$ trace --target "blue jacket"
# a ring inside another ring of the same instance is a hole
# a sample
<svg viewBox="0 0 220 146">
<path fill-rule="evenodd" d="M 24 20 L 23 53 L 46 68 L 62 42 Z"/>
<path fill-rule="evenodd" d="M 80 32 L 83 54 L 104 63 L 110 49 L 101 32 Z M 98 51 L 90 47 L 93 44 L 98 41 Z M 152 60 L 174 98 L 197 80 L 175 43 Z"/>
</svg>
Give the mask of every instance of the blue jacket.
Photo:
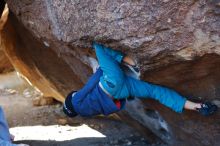
<svg viewBox="0 0 220 146">
<path fill-rule="evenodd" d="M 98 114 L 108 115 L 112 113 L 116 112 L 124 108 L 126 100 L 127 99 L 120 99 L 121 103 L 121 108 L 119 109 L 115 104 L 111 98 L 99 87 L 100 76 L 101 77 L 103 73 L 103 71 L 99 68 L 90 78 L 88 82 L 84 86 L 81 90 L 77 91 L 77 92 L 72 99 L 72 103 L 75 110 L 79 115 L 88 117 L 89 116 L 100 115 Z"/>
</svg>

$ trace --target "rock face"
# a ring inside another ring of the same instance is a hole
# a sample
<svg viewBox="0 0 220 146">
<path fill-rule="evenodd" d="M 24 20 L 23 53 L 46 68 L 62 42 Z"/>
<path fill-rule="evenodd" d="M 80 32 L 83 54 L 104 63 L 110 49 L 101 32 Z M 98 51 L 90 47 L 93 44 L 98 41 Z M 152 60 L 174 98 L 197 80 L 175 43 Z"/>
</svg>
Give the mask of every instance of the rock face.
<svg viewBox="0 0 220 146">
<path fill-rule="evenodd" d="M 78 90 L 86 81 L 92 72 L 91 69 L 85 59 L 85 56 L 95 56 L 91 49 L 91 42 L 94 40 L 121 51 L 131 56 L 136 59 L 141 69 L 141 79 L 147 81 L 168 86 L 175 89 L 190 99 L 197 100 L 211 100 L 219 105 L 220 99 L 220 33 L 219 29 L 220 23 L 220 9 L 219 4 L 216 0 L 210 1 L 201 0 L 197 1 L 190 0 L 184 1 L 177 0 L 173 1 L 168 0 L 154 1 L 135 0 L 127 1 L 108 1 L 104 0 L 96 1 L 89 0 L 85 1 L 67 0 L 62 1 L 56 0 L 39 1 L 29 0 L 22 0 L 14 2 L 13 0 L 6 0 L 11 11 L 8 21 L 4 30 L 1 34 L 2 38 L 2 44 L 16 69 L 20 71 L 24 75 L 47 96 L 52 96 L 58 100 L 63 101 L 66 94 L 71 90 Z M 174 145 L 218 145 L 220 134 L 220 114 L 207 118 L 201 117 L 195 113 L 189 112 L 179 115 L 162 106 L 157 103 L 150 101 L 143 101 L 143 111 L 147 113 L 153 113 L 145 109 L 146 105 L 150 103 L 151 106 L 158 111 L 168 124 L 168 128 L 162 128 L 160 132 L 163 136 L 154 131 L 161 139 Z M 133 118 L 143 126 L 146 126 L 143 113 L 136 117 L 132 116 L 132 112 L 129 113 L 131 117 L 120 115 L 125 119 Z"/>
<path fill-rule="evenodd" d="M 13 70 L 13 66 L 11 64 L 9 60 L 6 56 L 1 46 L 0 48 L 0 73 L 5 73 Z M 0 30 L 2 30 L 5 23 L 7 19 L 7 16 L 1 16 L 3 14 L 4 6 L 5 8 L 5 4 L 6 3 L 2 2 L 0 4 L 0 13 L 1 18 L 0 23 Z"/>
<path fill-rule="evenodd" d="M 0 47 L 0 73 L 4 73 L 9 72 L 13 70 L 14 70 L 13 67 L 10 62 L 9 59 L 8 59 L 3 51 L 3 49 L 2 51 Z"/>
</svg>

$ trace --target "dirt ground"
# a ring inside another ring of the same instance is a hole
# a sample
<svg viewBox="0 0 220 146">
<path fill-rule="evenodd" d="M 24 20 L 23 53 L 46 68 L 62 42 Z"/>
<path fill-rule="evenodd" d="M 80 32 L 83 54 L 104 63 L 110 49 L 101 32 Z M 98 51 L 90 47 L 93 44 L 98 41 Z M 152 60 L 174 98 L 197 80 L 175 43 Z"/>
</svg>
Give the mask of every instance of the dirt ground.
<svg viewBox="0 0 220 146">
<path fill-rule="evenodd" d="M 54 105 L 46 106 L 33 106 L 32 100 L 41 94 L 37 91 L 25 81 L 17 76 L 16 72 L 12 72 L 4 75 L 0 75 L 0 104 L 3 108 L 5 112 L 10 128 L 10 132 L 15 136 L 15 143 L 20 143 L 20 142 L 29 144 L 32 146 L 68 146 L 72 145 L 81 146 L 108 146 L 112 145 L 129 146 L 129 145 L 144 146 L 149 145 L 146 139 L 144 138 L 132 128 L 120 121 L 114 120 L 110 118 L 105 117 L 85 118 L 77 117 L 72 119 L 68 118 L 63 114 L 61 109 L 62 105 L 59 103 L 55 103 Z"/>
</svg>

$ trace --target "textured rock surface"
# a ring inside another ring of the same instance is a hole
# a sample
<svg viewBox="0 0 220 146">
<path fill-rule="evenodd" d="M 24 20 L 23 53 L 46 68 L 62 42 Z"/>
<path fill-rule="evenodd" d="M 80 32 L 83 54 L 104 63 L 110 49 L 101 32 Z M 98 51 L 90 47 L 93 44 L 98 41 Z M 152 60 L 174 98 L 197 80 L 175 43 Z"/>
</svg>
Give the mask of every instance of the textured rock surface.
<svg viewBox="0 0 220 146">
<path fill-rule="evenodd" d="M 12 12 L 10 19 L 2 35 L 4 39 L 3 44 L 15 67 L 21 72 L 35 85 L 48 96 L 52 96 L 63 102 L 63 96 L 72 89 L 79 89 L 86 81 L 91 73 L 91 70 L 85 61 L 83 56 L 87 55 L 94 56 L 90 49 L 92 39 L 104 44 L 110 46 L 134 57 L 137 61 L 141 68 L 142 78 L 144 80 L 172 87 L 190 99 L 200 100 L 196 97 L 201 97 L 202 100 L 210 99 L 219 104 L 220 96 L 220 55 L 220 33 L 219 29 L 220 23 L 220 8 L 217 1 L 200 0 L 174 1 L 169 0 L 153 1 L 136 0 L 124 1 L 109 1 L 103 0 L 95 1 L 89 0 L 85 1 L 67 0 L 49 0 L 45 1 L 23 0 L 18 1 L 6 0 Z M 204 118 L 190 112 L 179 115 L 153 102 L 151 105 L 160 112 L 162 116 L 169 124 L 171 130 L 170 134 L 172 139 L 166 141 L 176 142 L 180 145 L 219 145 L 220 129 L 219 123 L 220 117 L 219 113 L 215 116 L 208 118 Z M 140 118 L 138 122 L 144 122 Z"/>
<path fill-rule="evenodd" d="M 220 25 L 219 8 L 215 1 L 174 1 L 119 1 L 115 2 L 105 1 L 89 1 L 84 2 L 76 1 L 49 1 L 42 2 L 29 0 L 22 0 L 15 4 L 10 0 L 8 0 L 9 7 L 27 29 L 42 43 L 47 47 L 53 49 L 57 56 L 65 61 L 84 83 L 88 76 L 88 70 L 77 68 L 74 59 L 80 62 L 84 62 L 82 55 L 86 54 L 88 50 L 83 48 L 90 47 L 91 40 L 96 40 L 117 49 L 119 49 L 135 57 L 141 67 L 143 79 L 147 78 L 149 72 L 158 69 L 173 65 L 176 69 L 179 63 L 197 60 L 204 55 L 213 53 L 216 58 L 220 53 L 220 43 L 218 26 Z M 203 77 L 207 76 L 207 71 L 197 75 L 196 71 L 192 76 L 189 69 L 192 63 L 185 65 L 185 70 L 183 64 L 179 70 L 187 78 L 180 82 L 192 79 L 196 76 Z M 197 69 L 207 68 L 203 66 Z M 214 97 L 219 97 L 217 93 Z M 176 74 L 171 76 L 178 76 Z"/>
<path fill-rule="evenodd" d="M 3 73 L 8 72 L 13 70 L 13 68 L 9 60 L 6 56 L 1 46 L 0 48 L 0 73 Z M 3 11 L 5 6 L 5 4 L 6 3 L 2 2 L 0 4 L 0 18 L 1 16 L 0 23 L 0 30 L 2 30 L 5 23 L 7 19 L 7 15 L 3 15 Z"/>
<path fill-rule="evenodd" d="M 13 67 L 10 62 L 9 59 L 8 59 L 3 51 L 3 49 L 2 51 L 0 47 L 0 73 L 4 73 L 14 70 Z"/>
</svg>

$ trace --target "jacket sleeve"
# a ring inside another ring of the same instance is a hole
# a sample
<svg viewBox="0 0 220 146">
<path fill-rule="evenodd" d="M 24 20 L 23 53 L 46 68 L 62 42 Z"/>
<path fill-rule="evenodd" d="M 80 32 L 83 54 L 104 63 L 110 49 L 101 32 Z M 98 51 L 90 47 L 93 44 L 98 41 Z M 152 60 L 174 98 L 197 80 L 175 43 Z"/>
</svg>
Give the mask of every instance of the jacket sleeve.
<svg viewBox="0 0 220 146">
<path fill-rule="evenodd" d="M 98 68 L 96 72 L 90 77 L 88 81 L 81 90 L 78 91 L 75 95 L 75 96 L 83 98 L 87 96 L 86 95 L 96 86 L 94 85 L 97 85 L 99 81 L 101 76 L 102 76 L 103 73 L 101 69 L 102 68 Z"/>
</svg>

